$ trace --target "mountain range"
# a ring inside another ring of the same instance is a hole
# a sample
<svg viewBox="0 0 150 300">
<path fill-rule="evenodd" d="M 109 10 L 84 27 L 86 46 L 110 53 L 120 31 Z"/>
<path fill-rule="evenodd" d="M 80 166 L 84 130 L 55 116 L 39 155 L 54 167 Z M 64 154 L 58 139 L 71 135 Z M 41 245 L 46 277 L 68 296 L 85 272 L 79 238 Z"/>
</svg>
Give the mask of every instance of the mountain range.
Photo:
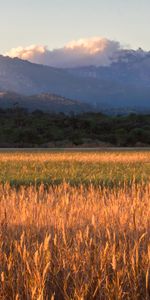
<svg viewBox="0 0 150 300">
<path fill-rule="evenodd" d="M 27 96 L 28 95 L 23 95 L 12 92 L 0 92 L 0 108 L 3 109 L 12 109 L 22 108 L 26 109 L 30 112 L 32 112 L 38 110 L 45 112 L 52 113 L 62 113 L 60 112 L 67 114 L 73 113 L 77 114 L 92 111 L 92 107 L 90 105 L 77 101 L 68 99 L 64 97 L 58 96 L 60 95 L 48 94 L 44 93 L 42 94 Z"/>
<path fill-rule="evenodd" d="M 141 49 L 136 50 L 121 50 L 119 55 L 116 60 L 113 60 L 109 66 L 90 66 L 64 69 L 51 67 L 34 63 L 16 58 L 0 56 L 0 107 L 4 106 L 6 102 L 10 104 L 16 102 L 30 109 L 34 108 L 52 111 L 59 111 L 66 112 L 73 111 L 78 112 L 90 110 L 97 111 L 114 111 L 112 110 L 121 111 L 136 111 L 145 112 L 150 111 L 150 52 L 145 52 Z"/>
</svg>

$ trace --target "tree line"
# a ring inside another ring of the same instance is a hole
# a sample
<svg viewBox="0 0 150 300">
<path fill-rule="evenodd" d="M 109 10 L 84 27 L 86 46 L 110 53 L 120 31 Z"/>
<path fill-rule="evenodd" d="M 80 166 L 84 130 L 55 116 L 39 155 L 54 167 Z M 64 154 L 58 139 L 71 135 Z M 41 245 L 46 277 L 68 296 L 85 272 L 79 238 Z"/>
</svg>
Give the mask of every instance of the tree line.
<svg viewBox="0 0 150 300">
<path fill-rule="evenodd" d="M 4 110 L 0 109 L 0 147 L 44 147 L 87 146 L 115 146 L 119 147 L 150 146 L 150 114 L 145 115 L 139 114 L 120 115 L 114 116 L 106 115 L 102 113 L 85 113 L 78 115 L 71 113 L 68 116 L 62 113 L 56 114 L 45 113 L 41 111 L 37 110 L 31 113 L 24 109 L 16 107 L 18 108 L 8 109 Z"/>
</svg>

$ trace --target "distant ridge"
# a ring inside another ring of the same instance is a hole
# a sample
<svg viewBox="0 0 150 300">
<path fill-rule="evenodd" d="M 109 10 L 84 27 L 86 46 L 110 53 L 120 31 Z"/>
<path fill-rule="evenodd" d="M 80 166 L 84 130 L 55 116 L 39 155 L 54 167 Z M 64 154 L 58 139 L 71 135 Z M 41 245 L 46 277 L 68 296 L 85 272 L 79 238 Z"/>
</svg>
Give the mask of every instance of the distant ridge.
<svg viewBox="0 0 150 300">
<path fill-rule="evenodd" d="M 89 111 L 92 109 L 88 104 L 81 103 L 78 101 L 72 100 L 56 95 L 47 93 L 43 94 L 28 96 L 20 95 L 16 93 L 10 92 L 0 92 L 0 108 L 6 109 L 7 108 L 12 108 L 17 107 L 24 108 L 31 112 L 36 110 L 40 110 L 44 112 L 55 113 L 67 113 L 67 114 L 72 112 L 77 113 L 81 113 Z"/>
<path fill-rule="evenodd" d="M 93 66 L 67 69 L 61 69 L 35 64 L 16 58 L 12 58 L 0 56 L 0 91 L 11 91 L 23 95 L 29 96 L 41 94 L 54 94 L 59 95 L 63 98 L 75 100 L 78 99 L 80 103 L 89 104 L 92 111 L 114 111 L 118 112 L 121 110 L 130 111 L 135 110 L 141 112 L 147 112 L 150 108 L 150 52 L 146 52 L 139 50 L 135 51 L 131 50 L 122 50 L 120 55 L 111 65 L 106 67 L 102 66 L 98 67 Z M 35 105 L 38 101 L 40 97 L 34 96 L 34 99 L 36 98 Z M 30 101 L 34 100 L 31 97 Z"/>
</svg>

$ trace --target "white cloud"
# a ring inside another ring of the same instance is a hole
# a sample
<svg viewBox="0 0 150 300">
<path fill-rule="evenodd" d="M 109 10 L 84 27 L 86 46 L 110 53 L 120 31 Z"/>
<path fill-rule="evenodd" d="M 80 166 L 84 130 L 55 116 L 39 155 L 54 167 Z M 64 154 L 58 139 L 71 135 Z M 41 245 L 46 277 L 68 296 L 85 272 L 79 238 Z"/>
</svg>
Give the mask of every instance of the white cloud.
<svg viewBox="0 0 150 300">
<path fill-rule="evenodd" d="M 11 57 L 18 57 L 22 59 L 28 60 L 35 63 L 38 63 L 55 67 L 74 67 L 92 65 L 97 65 L 95 66 L 104 65 L 109 65 L 111 61 L 111 58 L 115 57 L 116 53 L 121 49 L 121 46 L 118 42 L 99 37 L 96 37 L 88 39 L 81 39 L 76 41 L 72 41 L 62 48 L 51 50 L 49 50 L 47 46 L 37 45 L 32 45 L 28 47 L 22 48 L 24 47 L 13 48 L 5 54 Z"/>
<path fill-rule="evenodd" d="M 39 59 L 37 58 L 43 55 L 45 55 L 46 51 L 46 47 L 42 46 L 34 45 L 30 45 L 32 46 L 26 47 L 24 48 L 20 46 L 21 47 L 13 48 L 4 55 L 7 55 L 11 57 L 18 57 L 22 59 L 27 60 L 33 61 L 37 59 Z"/>
</svg>

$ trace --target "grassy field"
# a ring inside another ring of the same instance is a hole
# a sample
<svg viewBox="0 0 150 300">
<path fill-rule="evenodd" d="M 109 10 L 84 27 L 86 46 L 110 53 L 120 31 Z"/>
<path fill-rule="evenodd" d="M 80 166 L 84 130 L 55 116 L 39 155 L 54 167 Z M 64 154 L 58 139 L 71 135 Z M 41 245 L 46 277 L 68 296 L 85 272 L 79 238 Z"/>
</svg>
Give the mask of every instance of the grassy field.
<svg viewBox="0 0 150 300">
<path fill-rule="evenodd" d="M 27 184 L 25 185 L 42 183 L 53 184 L 59 184 L 65 181 L 71 184 L 88 184 L 110 186 L 122 184 L 128 182 L 129 184 L 134 180 L 137 182 L 149 180 L 150 172 L 150 152 L 147 151 L 143 152 L 129 151 L 131 152 L 122 152 L 117 151 L 113 152 L 24 152 L 12 153 L 0 152 L 0 182 L 4 183 L 8 182 L 14 185 Z"/>
<path fill-rule="evenodd" d="M 114 152 L 21 152 L 0 152 L 0 159 L 0 289 L 0 299 L 5 300 L 55 300 L 75 300 L 88 300 L 92 299 L 99 300 L 132 300 L 150 300 L 150 179 L 150 152 L 146 151 L 120 152 Z"/>
</svg>

